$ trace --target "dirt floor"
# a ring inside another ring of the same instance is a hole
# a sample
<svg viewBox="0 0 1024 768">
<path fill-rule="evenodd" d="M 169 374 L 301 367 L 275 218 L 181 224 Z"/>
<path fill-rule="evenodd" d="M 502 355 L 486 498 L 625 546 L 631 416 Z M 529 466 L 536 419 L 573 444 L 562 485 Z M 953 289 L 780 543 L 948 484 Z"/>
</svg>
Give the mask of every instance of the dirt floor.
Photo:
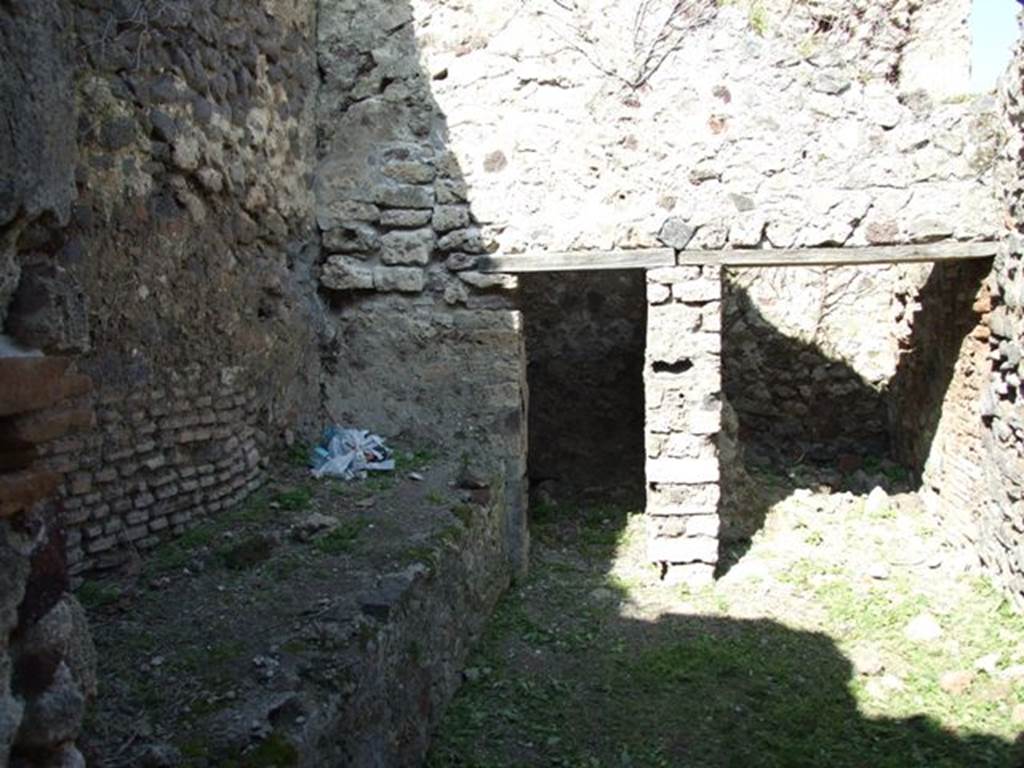
<svg viewBox="0 0 1024 768">
<path fill-rule="evenodd" d="M 717 584 L 698 591 L 664 586 L 644 557 L 643 515 L 621 508 L 540 506 L 532 511 L 533 560 L 531 575 L 502 599 L 433 743 L 428 768 L 522 766 L 740 768 L 750 766 L 857 768 L 1020 767 L 1017 734 L 1024 729 L 1024 620 L 986 583 L 970 558 L 948 547 L 913 495 L 837 493 L 812 477 L 762 475 L 754 479 L 773 504 L 754 539 L 728 549 Z M 88 721 L 84 743 L 91 766 L 294 766 L 299 756 L 278 734 L 287 723 L 312 714 L 295 709 L 288 692 L 301 685 L 345 692 L 345 670 L 358 662 L 358 596 L 378 575 L 453 555 L 448 547 L 466 500 L 452 481 L 459 467 L 422 450 L 403 453 L 399 472 L 354 484 L 310 481 L 301 456 L 281 463 L 265 493 L 237 512 L 206 522 L 116 577 L 86 582 L 78 592 L 89 611 L 100 653 L 102 690 Z M 331 640 L 330 631 L 345 626 L 346 638 Z"/>
<path fill-rule="evenodd" d="M 463 469 L 458 459 L 411 449 L 397 452 L 398 471 L 352 482 L 311 479 L 304 449 L 277 461 L 267 488 L 239 509 L 210 519 L 151 552 L 125 571 L 85 582 L 76 592 L 88 611 L 99 655 L 101 690 L 85 724 L 82 745 L 90 766 L 98 768 L 187 766 L 229 768 L 281 768 L 299 763 L 300 754 L 283 734 L 324 713 L 309 710 L 309 698 L 330 702 L 351 693 L 377 625 L 366 617 L 388 608 L 365 603 L 379 588 L 381 575 L 428 569 L 461 541 L 475 511 L 471 492 L 458 489 L 455 479 Z"/>
<path fill-rule="evenodd" d="M 969 558 L 941 544 L 942 538 L 913 495 L 832 493 L 805 478 L 758 477 L 778 500 L 754 539 L 726 553 L 725 573 L 714 586 L 697 592 L 663 586 L 644 559 L 643 516 L 618 509 L 541 509 L 533 515 L 533 575 L 504 598 L 434 741 L 429 768 L 518 766 L 739 768 L 748 766 L 938 768 L 1024 765 L 1014 741 L 1024 728 L 1024 620 L 985 582 Z"/>
</svg>

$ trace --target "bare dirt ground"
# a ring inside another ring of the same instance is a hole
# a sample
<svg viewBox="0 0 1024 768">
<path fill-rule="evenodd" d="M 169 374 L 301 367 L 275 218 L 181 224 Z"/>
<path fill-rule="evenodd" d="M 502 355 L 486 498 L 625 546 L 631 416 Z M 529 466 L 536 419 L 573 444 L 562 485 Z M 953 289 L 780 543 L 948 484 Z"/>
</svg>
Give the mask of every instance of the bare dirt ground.
<svg viewBox="0 0 1024 768">
<path fill-rule="evenodd" d="M 533 519 L 534 555 L 532 576 L 503 599 L 435 741 L 428 766 L 726 767 L 764 766 L 938 768 L 1024 765 L 1014 742 L 1024 727 L 1024 621 L 984 579 L 970 558 L 947 546 L 914 495 L 857 495 L 796 487 L 790 478 L 760 478 L 778 499 L 754 539 L 725 553 L 725 572 L 714 586 L 695 592 L 664 586 L 644 557 L 643 516 L 616 508 L 540 509 Z"/>
<path fill-rule="evenodd" d="M 398 452 L 398 472 L 352 482 L 312 480 L 305 466 L 305 451 L 277 461 L 267 488 L 240 509 L 212 518 L 151 552 L 126 571 L 83 583 L 77 594 L 88 609 L 99 656 L 101 688 L 84 729 L 83 748 L 90 765 L 99 768 L 184 766 L 230 768 L 264 768 L 297 765 L 300 755 L 284 733 L 300 730 L 304 720 L 323 714 L 308 710 L 309 700 L 330 701 L 350 694 L 375 629 L 372 599 L 383 575 L 427 568 L 459 541 L 474 511 L 469 494 L 454 487 L 460 462 L 421 451 Z"/>
</svg>

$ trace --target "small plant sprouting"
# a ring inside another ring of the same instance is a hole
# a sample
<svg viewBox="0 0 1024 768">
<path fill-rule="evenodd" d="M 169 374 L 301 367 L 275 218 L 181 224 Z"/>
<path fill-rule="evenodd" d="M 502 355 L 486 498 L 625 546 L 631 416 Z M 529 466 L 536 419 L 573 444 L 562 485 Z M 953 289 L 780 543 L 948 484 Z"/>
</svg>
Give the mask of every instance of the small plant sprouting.
<svg viewBox="0 0 1024 768">
<path fill-rule="evenodd" d="M 337 555 L 351 552 L 359 535 L 366 526 L 364 521 L 348 521 L 314 542 L 315 549 L 326 555 Z"/>
<path fill-rule="evenodd" d="M 755 0 L 750 6 L 749 15 L 749 21 L 751 29 L 759 36 L 764 37 L 768 30 L 768 15 L 766 9 L 759 0 Z"/>
<path fill-rule="evenodd" d="M 284 511 L 301 511 L 307 508 L 312 498 L 312 493 L 310 489 L 306 487 L 299 486 L 291 489 L 281 491 L 276 494 L 273 499 Z"/>
</svg>

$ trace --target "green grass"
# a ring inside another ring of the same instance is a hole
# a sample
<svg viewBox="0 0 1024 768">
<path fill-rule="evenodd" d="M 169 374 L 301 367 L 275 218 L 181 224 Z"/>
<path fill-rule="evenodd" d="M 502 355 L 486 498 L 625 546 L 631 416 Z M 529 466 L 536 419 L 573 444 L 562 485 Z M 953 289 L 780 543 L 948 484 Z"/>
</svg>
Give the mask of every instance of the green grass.
<svg viewBox="0 0 1024 768">
<path fill-rule="evenodd" d="M 749 23 L 752 30 L 758 35 L 763 37 L 767 34 L 769 26 L 769 22 L 767 10 L 759 0 L 753 0 L 749 9 Z"/>
<path fill-rule="evenodd" d="M 359 535 L 366 528 L 367 522 L 358 521 L 347 521 L 335 529 L 314 541 L 313 547 L 324 555 L 336 555 L 348 553 L 354 550 Z"/>
<path fill-rule="evenodd" d="M 460 521 L 467 530 L 472 527 L 474 519 L 473 507 L 465 504 L 459 504 L 451 507 L 451 511 L 454 516 L 460 520 Z"/>
<path fill-rule="evenodd" d="M 308 468 L 310 465 L 310 452 L 309 447 L 297 442 L 288 447 L 285 453 L 285 462 L 292 467 L 301 468 Z"/>
<path fill-rule="evenodd" d="M 423 447 L 410 451 L 395 451 L 395 462 L 396 472 L 403 474 L 411 472 L 419 472 L 429 467 L 437 458 L 436 452 L 432 449 L 428 447 Z"/>
<path fill-rule="evenodd" d="M 277 512 L 270 507 L 270 501 L 266 494 L 260 493 L 252 496 L 242 504 L 222 516 L 223 523 L 225 527 L 235 524 L 248 525 L 262 525 L 273 519 Z"/>
<path fill-rule="evenodd" d="M 115 603 L 122 596 L 121 588 L 107 582 L 87 580 L 81 584 L 75 594 L 82 605 L 89 610 L 97 610 Z"/>
<path fill-rule="evenodd" d="M 274 494 L 273 501 L 277 503 L 282 510 L 293 512 L 302 511 L 308 508 L 311 502 L 313 494 L 310 488 L 303 486 L 298 486 L 292 488 L 280 491 Z"/>
<path fill-rule="evenodd" d="M 946 640 L 932 645 L 911 644 L 903 634 L 908 621 L 931 605 L 931 599 L 897 571 L 882 583 L 851 572 L 829 558 L 834 539 L 845 531 L 808 527 L 807 554 L 782 571 L 782 580 L 803 604 L 813 603 L 820 630 L 795 629 L 777 620 L 730 618 L 730 609 L 743 601 L 743 589 L 757 589 L 770 578 L 767 574 L 732 591 L 718 586 L 683 595 L 690 613 L 662 613 L 643 620 L 621 610 L 647 588 L 643 582 L 615 574 L 595 576 L 592 552 L 626 544 L 642 525 L 625 525 L 627 512 L 533 509 L 534 526 L 545 532 L 544 546 L 561 552 L 569 541 L 577 548 L 577 561 L 535 559 L 530 577 L 502 599 L 469 665 L 490 672 L 466 683 L 447 712 L 427 761 L 428 768 L 483 766 L 692 766 L 696 768 L 877 768 L 1009 768 L 1014 751 L 1005 690 L 981 673 L 967 695 L 951 695 L 937 684 L 944 670 L 968 668 L 985 653 L 1003 651 L 1002 665 L 1024 662 L 1024 620 L 987 583 L 968 584 L 969 594 L 952 613 L 939 613 Z M 877 647 L 885 660 L 885 674 L 899 675 L 902 687 L 878 700 L 867 678 L 856 675 L 850 658 L 863 643 Z M 596 583 L 603 585 L 622 601 L 588 599 Z M 1010 702 L 1024 702 L 1023 684 L 1010 692 Z"/>
</svg>

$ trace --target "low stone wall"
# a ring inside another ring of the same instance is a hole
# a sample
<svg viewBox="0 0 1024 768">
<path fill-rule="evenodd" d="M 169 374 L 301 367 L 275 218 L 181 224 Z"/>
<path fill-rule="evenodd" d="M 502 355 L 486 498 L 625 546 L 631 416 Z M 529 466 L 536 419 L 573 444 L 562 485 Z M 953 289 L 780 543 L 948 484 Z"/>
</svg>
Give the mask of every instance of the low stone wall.
<svg viewBox="0 0 1024 768">
<path fill-rule="evenodd" d="M 722 427 L 721 362 L 721 270 L 716 267 L 675 267 L 648 270 L 648 314 L 647 355 L 644 375 L 646 400 L 648 553 L 650 561 L 662 563 L 668 578 L 695 583 L 710 581 L 718 561 L 720 479 L 717 437 Z"/>
<path fill-rule="evenodd" d="M 415 565 L 402 572 L 382 577 L 374 590 L 361 596 L 365 644 L 331 661 L 344 668 L 346 658 L 353 660 L 349 689 L 355 693 L 341 703 L 326 701 L 310 708 L 315 714 L 304 727 L 301 742 L 307 746 L 299 763 L 304 768 L 346 766 L 354 768 L 419 765 L 426 754 L 430 738 L 452 696 L 462 683 L 465 661 L 510 579 L 504 508 L 508 502 L 500 484 L 488 490 L 486 503 L 474 505 L 472 518 L 466 529 L 431 557 L 432 565 Z"/>
</svg>

